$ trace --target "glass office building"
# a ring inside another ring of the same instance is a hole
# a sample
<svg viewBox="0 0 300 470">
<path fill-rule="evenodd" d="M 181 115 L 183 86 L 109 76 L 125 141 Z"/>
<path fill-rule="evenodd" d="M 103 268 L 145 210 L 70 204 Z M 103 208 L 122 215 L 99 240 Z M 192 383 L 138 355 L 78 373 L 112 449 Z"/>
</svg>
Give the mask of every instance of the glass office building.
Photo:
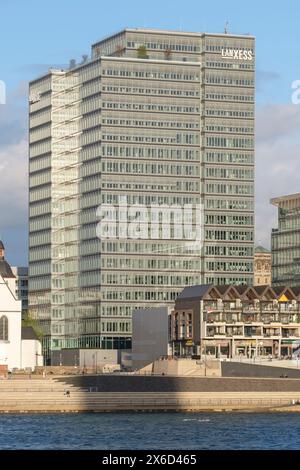
<svg viewBox="0 0 300 470">
<path fill-rule="evenodd" d="M 278 208 L 278 228 L 272 230 L 272 235 L 271 239 L 272 245 L 272 285 L 277 286 L 300 286 L 300 194 L 295 194 L 271 199 L 271 203 Z"/>
<path fill-rule="evenodd" d="M 127 29 L 93 45 L 90 60 L 85 55 L 79 65 L 72 60 L 67 70 L 50 69 L 48 74 L 30 82 L 30 169 L 29 302 L 31 315 L 37 318 L 44 331 L 44 351 L 47 357 L 52 349 L 80 347 L 89 348 L 129 348 L 131 339 L 131 312 L 135 308 L 173 304 L 178 293 L 187 285 L 206 283 L 223 284 L 251 284 L 253 276 L 254 184 L 255 41 L 253 37 L 224 34 L 192 33 L 139 29 Z M 157 230 L 149 234 L 149 228 L 143 219 L 139 237 L 131 237 L 120 228 L 121 216 L 108 213 L 108 218 L 119 223 L 117 230 L 107 237 L 99 237 L 99 206 L 119 207 L 121 203 L 126 209 L 128 218 L 140 208 L 157 208 L 158 214 L 153 222 Z M 166 208 L 171 208 L 170 220 L 174 222 L 177 212 L 190 207 L 190 226 L 197 227 L 196 214 L 201 213 L 201 243 L 192 249 L 182 230 L 171 229 L 167 238 L 161 228 Z"/>
</svg>

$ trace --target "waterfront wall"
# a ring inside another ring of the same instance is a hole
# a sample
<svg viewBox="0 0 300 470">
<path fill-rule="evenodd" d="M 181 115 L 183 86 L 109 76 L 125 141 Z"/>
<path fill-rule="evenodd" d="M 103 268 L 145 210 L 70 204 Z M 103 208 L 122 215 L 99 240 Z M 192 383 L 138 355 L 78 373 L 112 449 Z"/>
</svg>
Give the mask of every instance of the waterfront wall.
<svg viewBox="0 0 300 470">
<path fill-rule="evenodd" d="M 78 412 L 110 412 L 125 411 L 129 412 L 144 411 L 153 411 L 157 412 L 170 411 L 268 411 L 300 411 L 300 380 L 257 379 L 181 378 L 178 384 L 178 378 L 170 382 L 171 378 L 139 377 L 115 377 L 103 376 L 99 382 L 99 377 L 84 377 L 79 387 L 69 379 L 67 383 L 63 378 L 55 379 L 33 379 L 4 380 L 0 381 L 0 412 L 11 413 L 55 412 L 59 413 Z M 156 387 L 157 391 L 149 390 L 149 386 Z M 124 383 L 116 380 L 125 378 Z M 88 386 L 92 384 L 98 383 L 98 386 Z M 76 382 L 81 378 L 75 376 Z M 186 390 L 190 388 L 198 391 Z"/>
<path fill-rule="evenodd" d="M 157 392 L 161 393 L 166 392 L 170 393 L 201 392 L 271 392 L 275 391 L 282 392 L 291 392 L 295 391 L 300 392 L 300 380 L 290 379 L 284 379 L 234 378 L 187 377 L 153 376 L 99 375 L 67 377 L 56 379 L 70 386 L 102 392 L 117 392 L 130 393 L 137 392 L 142 393 Z"/>
<path fill-rule="evenodd" d="M 296 369 L 263 365 L 249 364 L 245 363 L 231 362 L 221 362 L 222 377 L 245 377 L 268 378 L 279 378 L 282 376 L 286 376 L 289 378 L 296 378 L 300 379 L 300 369 Z"/>
<path fill-rule="evenodd" d="M 159 376 L 181 376 L 216 377 L 221 376 L 221 364 L 219 360 L 213 360 L 202 362 L 188 358 L 176 358 L 169 356 L 159 359 L 148 365 L 139 371 L 139 373 L 151 374 Z"/>
</svg>

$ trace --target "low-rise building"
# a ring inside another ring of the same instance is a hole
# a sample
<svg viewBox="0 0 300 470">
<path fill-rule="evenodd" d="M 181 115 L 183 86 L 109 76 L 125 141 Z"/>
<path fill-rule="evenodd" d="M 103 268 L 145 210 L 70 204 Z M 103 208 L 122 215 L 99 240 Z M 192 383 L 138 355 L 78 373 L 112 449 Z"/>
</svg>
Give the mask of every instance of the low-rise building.
<svg viewBox="0 0 300 470">
<path fill-rule="evenodd" d="M 254 258 L 254 277 L 253 284 L 254 286 L 265 285 L 271 285 L 271 252 L 262 246 L 255 247 Z"/>
<path fill-rule="evenodd" d="M 26 328 L 22 329 L 22 302 L 17 298 L 16 287 L 16 278 L 11 267 L 5 258 L 5 250 L 3 242 L 0 240 L 0 367 L 9 370 L 25 368 L 34 369 L 36 365 L 41 365 L 43 361 L 41 350 L 41 345 L 32 328 Z"/>
<path fill-rule="evenodd" d="M 238 286 L 224 286 L 203 285 L 185 288 L 176 300 L 174 309 L 171 313 L 169 321 L 169 340 L 173 355 L 182 357 L 187 356 L 203 356 L 234 358 L 243 356 L 248 358 L 266 356 L 279 357 L 283 356 L 288 357 L 297 356 L 300 352 L 300 287 L 278 287 L 262 286 L 252 287 L 244 285 Z"/>
<path fill-rule="evenodd" d="M 42 346 L 39 338 L 34 330 L 31 326 L 22 327 L 21 334 L 21 369 L 28 369 L 34 370 L 36 366 L 42 366 L 43 364 Z"/>
<path fill-rule="evenodd" d="M 5 367 L 9 370 L 16 368 L 21 368 L 21 302 L 15 298 L 13 292 L 11 291 L 7 282 L 0 273 L 0 365 Z"/>
</svg>

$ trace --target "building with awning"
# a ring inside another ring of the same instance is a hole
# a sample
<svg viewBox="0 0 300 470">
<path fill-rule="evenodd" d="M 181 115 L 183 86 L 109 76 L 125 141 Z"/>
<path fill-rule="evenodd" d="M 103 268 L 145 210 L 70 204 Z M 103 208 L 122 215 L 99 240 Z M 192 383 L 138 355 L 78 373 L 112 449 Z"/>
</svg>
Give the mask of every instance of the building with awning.
<svg viewBox="0 0 300 470">
<path fill-rule="evenodd" d="M 243 356 L 248 358 L 269 356 L 276 357 L 291 357 L 300 353 L 300 287 L 281 287 L 259 286 L 255 287 L 243 285 L 239 286 L 227 286 L 201 285 L 185 288 L 175 302 L 174 308 L 169 318 L 169 341 L 173 354 L 177 356 L 206 356 L 234 358 Z"/>
</svg>

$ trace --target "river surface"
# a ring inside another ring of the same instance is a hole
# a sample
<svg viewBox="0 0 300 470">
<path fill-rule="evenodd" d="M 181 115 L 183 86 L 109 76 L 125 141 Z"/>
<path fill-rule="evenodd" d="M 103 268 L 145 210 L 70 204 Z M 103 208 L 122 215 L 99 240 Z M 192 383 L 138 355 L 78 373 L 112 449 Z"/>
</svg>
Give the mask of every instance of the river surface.
<svg viewBox="0 0 300 470">
<path fill-rule="evenodd" d="M 87 449 L 101 449 L 105 450 L 124 449 L 136 449 L 203 450 L 217 449 L 222 450 L 259 449 L 281 450 L 286 449 L 300 449 L 300 414 L 294 413 L 283 414 L 229 413 L 222 414 L 212 413 L 190 414 L 175 413 L 149 414 L 110 413 L 108 414 L 52 414 L 0 415 L 0 449 L 70 449 L 74 450 Z"/>
</svg>

